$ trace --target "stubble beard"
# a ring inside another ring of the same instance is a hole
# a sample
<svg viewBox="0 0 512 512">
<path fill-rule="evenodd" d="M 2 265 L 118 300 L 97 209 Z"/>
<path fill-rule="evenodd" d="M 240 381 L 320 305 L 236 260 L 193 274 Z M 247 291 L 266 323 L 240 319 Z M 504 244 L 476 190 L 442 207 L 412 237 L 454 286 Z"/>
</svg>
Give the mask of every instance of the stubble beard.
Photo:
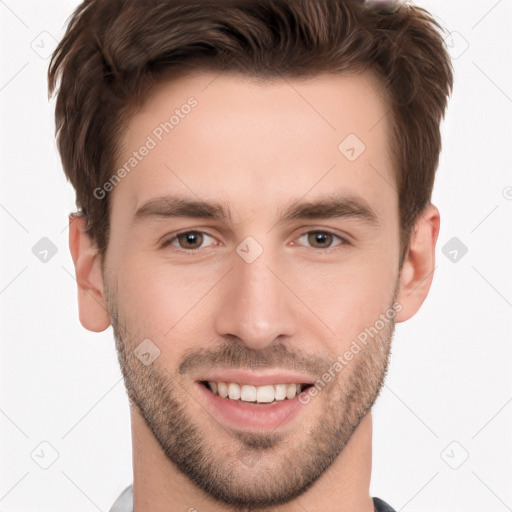
<svg viewBox="0 0 512 512">
<path fill-rule="evenodd" d="M 146 367 L 134 354 L 134 350 L 143 338 L 130 335 L 130 327 L 120 315 L 115 296 L 110 296 L 109 307 L 118 358 L 131 406 L 136 408 L 171 463 L 212 500 L 237 510 L 263 510 L 290 502 L 308 490 L 337 458 L 366 414 L 370 411 L 382 388 L 387 374 L 395 323 L 394 318 L 337 374 L 337 378 L 323 388 L 310 402 L 322 400 L 321 412 L 313 423 L 302 422 L 303 428 L 288 436 L 277 430 L 263 433 L 221 428 L 208 428 L 205 421 L 195 421 L 190 412 L 191 392 L 184 387 L 189 384 L 177 371 L 173 374 L 159 365 L 157 360 Z M 243 344 L 233 344 L 229 349 L 231 363 L 257 359 L 258 353 L 253 351 L 249 354 Z M 285 346 L 277 346 L 273 353 L 281 355 L 290 354 Z M 216 351 L 215 359 L 223 360 L 220 352 Z M 283 359 L 273 357 L 274 364 Z"/>
</svg>

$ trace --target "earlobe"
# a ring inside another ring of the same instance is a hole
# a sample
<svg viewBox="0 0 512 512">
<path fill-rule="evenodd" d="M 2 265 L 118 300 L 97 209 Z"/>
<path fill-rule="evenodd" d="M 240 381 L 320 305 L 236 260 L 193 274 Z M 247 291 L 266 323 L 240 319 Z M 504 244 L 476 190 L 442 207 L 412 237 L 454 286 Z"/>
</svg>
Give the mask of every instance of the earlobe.
<svg viewBox="0 0 512 512">
<path fill-rule="evenodd" d="M 399 286 L 397 294 L 397 300 L 403 308 L 396 314 L 395 322 L 403 322 L 415 315 L 428 295 L 433 278 L 435 263 L 435 249 L 440 227 L 440 215 L 438 209 L 433 204 L 429 204 L 420 215 L 412 234 L 408 251 L 405 257 L 399 280 Z"/>
<path fill-rule="evenodd" d="M 79 320 L 83 327 L 94 332 L 101 332 L 108 328 L 110 321 L 107 304 L 104 297 L 104 286 L 101 265 L 101 257 L 96 246 L 89 235 L 85 233 L 85 217 L 75 214 L 69 214 L 69 246 L 75 269 L 75 273 L 78 289 L 78 298 Z"/>
</svg>

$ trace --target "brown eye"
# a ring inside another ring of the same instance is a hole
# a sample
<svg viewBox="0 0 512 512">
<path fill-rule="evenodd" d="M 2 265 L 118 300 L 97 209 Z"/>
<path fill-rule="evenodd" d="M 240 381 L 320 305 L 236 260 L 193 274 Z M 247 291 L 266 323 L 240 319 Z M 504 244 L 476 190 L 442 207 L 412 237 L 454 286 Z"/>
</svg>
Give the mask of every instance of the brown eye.
<svg viewBox="0 0 512 512">
<path fill-rule="evenodd" d="M 299 240 L 303 239 L 307 239 L 307 245 L 315 249 L 321 250 L 324 249 L 330 249 L 342 244 L 347 243 L 343 238 L 328 231 L 317 230 L 308 232 L 299 237 Z M 340 242 L 337 244 L 333 245 L 336 239 Z"/>
<path fill-rule="evenodd" d="M 316 248 L 327 248 L 331 245 L 333 236 L 329 233 L 321 232 L 312 232 L 308 234 L 308 242 L 312 244 Z"/>
<path fill-rule="evenodd" d="M 202 233 L 194 231 L 187 232 L 183 233 L 176 236 L 176 240 L 177 239 L 181 248 L 186 249 L 196 249 L 200 248 L 204 238 Z"/>
<path fill-rule="evenodd" d="M 211 235 L 198 231 L 193 231 L 189 230 L 177 234 L 165 241 L 163 243 L 161 247 L 164 248 L 171 246 L 175 247 L 176 249 L 191 252 L 199 252 L 203 247 L 207 247 L 207 245 L 212 245 L 215 239 Z M 209 239 L 211 239 L 210 244 L 205 244 Z"/>
</svg>

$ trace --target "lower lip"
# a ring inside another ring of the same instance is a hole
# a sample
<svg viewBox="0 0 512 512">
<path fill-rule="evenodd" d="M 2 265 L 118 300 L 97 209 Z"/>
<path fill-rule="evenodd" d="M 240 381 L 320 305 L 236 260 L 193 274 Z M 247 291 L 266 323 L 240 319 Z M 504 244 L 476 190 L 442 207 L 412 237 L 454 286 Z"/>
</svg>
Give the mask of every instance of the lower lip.
<svg viewBox="0 0 512 512">
<path fill-rule="evenodd" d="M 266 430 L 273 430 L 286 425 L 292 422 L 307 405 L 299 402 L 300 394 L 292 399 L 287 399 L 269 404 L 262 404 L 250 403 L 221 397 L 215 394 L 208 388 L 198 382 L 200 398 L 205 404 L 208 410 L 213 412 L 214 417 L 222 422 L 238 428 L 256 428 Z"/>
</svg>

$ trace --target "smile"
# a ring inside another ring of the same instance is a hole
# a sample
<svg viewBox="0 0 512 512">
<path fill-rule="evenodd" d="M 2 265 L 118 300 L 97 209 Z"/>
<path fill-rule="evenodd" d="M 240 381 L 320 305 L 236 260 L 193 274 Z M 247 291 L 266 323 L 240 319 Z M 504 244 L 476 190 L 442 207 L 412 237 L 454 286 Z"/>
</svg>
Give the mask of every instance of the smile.
<svg viewBox="0 0 512 512">
<path fill-rule="evenodd" d="M 310 384 L 298 384 L 292 383 L 256 386 L 248 384 L 242 384 L 231 382 L 201 381 L 201 383 L 209 388 L 215 395 L 232 400 L 253 403 L 263 403 L 268 404 L 274 402 L 278 402 L 293 399 L 305 389 L 311 386 Z"/>
</svg>

